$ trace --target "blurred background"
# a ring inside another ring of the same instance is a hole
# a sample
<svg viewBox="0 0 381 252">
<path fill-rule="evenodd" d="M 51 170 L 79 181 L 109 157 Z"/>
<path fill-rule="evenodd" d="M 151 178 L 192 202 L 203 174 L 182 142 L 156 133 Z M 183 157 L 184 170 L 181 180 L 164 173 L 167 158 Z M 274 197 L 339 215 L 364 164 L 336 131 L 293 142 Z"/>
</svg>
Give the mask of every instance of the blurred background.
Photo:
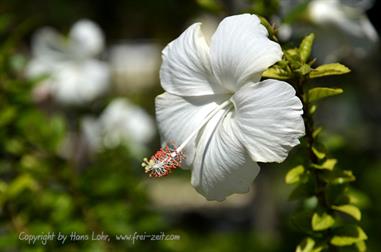
<svg viewBox="0 0 381 252">
<path fill-rule="evenodd" d="M 276 27 L 281 44 L 290 48 L 298 45 L 300 38 L 311 32 L 317 36 L 313 54 L 319 63 L 340 61 L 353 69 L 349 75 L 323 79 L 321 83 L 343 88 L 345 92 L 339 97 L 322 102 L 316 117 L 317 124 L 325 128 L 324 141 L 331 154 L 338 158 L 340 167 L 352 169 L 357 178 L 353 185 L 358 202 L 363 211 L 362 223 L 368 235 L 368 251 L 381 251 L 381 200 L 381 85 L 379 27 L 376 22 L 380 11 L 380 1 L 362 0 L 312 0 L 193 0 L 95 1 L 53 0 L 49 1 L 1 0 L 0 5 L 0 251 L 270 251 L 293 251 L 302 236 L 293 228 L 290 214 L 296 204 L 287 199 L 292 188 L 283 182 L 288 168 L 303 154 L 297 147 L 283 164 L 264 164 L 249 193 L 231 196 L 224 202 L 208 202 L 191 187 L 189 172 L 180 170 L 168 177 L 157 179 L 149 179 L 140 165 L 142 158 L 151 155 L 161 145 L 154 118 L 154 97 L 163 92 L 160 86 L 159 73 L 161 50 L 194 22 L 203 22 L 203 32 L 212 34 L 222 18 L 229 15 L 247 12 L 264 16 Z M 48 233 L 85 234 L 90 236 L 89 240 L 68 240 L 63 244 L 55 239 L 44 244 L 40 241 L 30 244 L 20 234 L 50 234 Z M 135 234 L 171 234 L 179 236 L 180 240 L 148 241 L 120 241 L 114 235 Z M 112 240 L 91 240 L 92 232 L 108 234 Z"/>
</svg>

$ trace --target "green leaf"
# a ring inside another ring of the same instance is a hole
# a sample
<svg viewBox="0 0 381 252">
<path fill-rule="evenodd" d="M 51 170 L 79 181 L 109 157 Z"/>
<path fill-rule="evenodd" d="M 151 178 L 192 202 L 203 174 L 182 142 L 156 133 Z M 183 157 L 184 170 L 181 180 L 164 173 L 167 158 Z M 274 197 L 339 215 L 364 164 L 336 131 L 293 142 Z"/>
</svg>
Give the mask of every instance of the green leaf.
<svg viewBox="0 0 381 252">
<path fill-rule="evenodd" d="M 360 241 L 356 243 L 356 247 L 359 252 L 366 252 L 367 250 L 367 249 L 366 245 L 364 241 Z"/>
<path fill-rule="evenodd" d="M 299 182 L 303 173 L 304 173 L 304 169 L 303 165 L 299 165 L 289 170 L 285 178 L 285 182 L 288 184 L 293 184 Z"/>
<path fill-rule="evenodd" d="M 13 154 L 21 154 L 24 150 L 24 146 L 21 140 L 20 139 L 12 138 L 5 142 L 5 147 L 6 151 L 7 151 Z"/>
<path fill-rule="evenodd" d="M 363 230 L 358 226 L 354 225 L 349 225 L 351 226 L 346 226 L 339 229 L 335 231 L 335 235 L 330 241 L 330 243 L 336 246 L 347 246 L 363 241 L 367 239 L 367 236 Z"/>
<path fill-rule="evenodd" d="M 337 162 L 337 160 L 335 159 L 327 159 L 328 160 L 324 161 L 324 163 L 319 165 L 317 164 L 311 164 L 311 166 L 317 169 L 333 170 L 333 169 L 335 166 Z"/>
<path fill-rule="evenodd" d="M 23 174 L 18 177 L 14 180 L 12 182 L 8 187 L 6 193 L 9 198 L 14 198 L 18 196 L 19 194 L 25 190 L 29 190 L 33 191 L 37 190 L 39 186 L 37 182 L 34 178 L 27 174 Z"/>
<path fill-rule="evenodd" d="M 367 240 L 368 238 L 366 234 L 362 229 L 362 227 L 361 229 L 358 225 L 357 228 L 357 229 L 359 233 L 359 239 L 362 240 Z"/>
<path fill-rule="evenodd" d="M 314 249 L 315 242 L 312 238 L 308 237 L 305 239 L 297 246 L 296 251 L 297 252 L 313 252 L 313 247 Z"/>
<path fill-rule="evenodd" d="M 356 206 L 347 204 L 349 205 L 333 206 L 332 205 L 332 209 L 345 213 L 351 216 L 358 221 L 362 220 L 361 219 L 361 211 Z"/>
<path fill-rule="evenodd" d="M 355 181 L 356 179 L 351 170 L 343 170 L 336 174 L 335 176 L 331 181 L 331 183 L 336 184 L 341 184 L 349 182 Z"/>
<path fill-rule="evenodd" d="M 355 181 L 356 178 L 355 177 L 352 173 L 352 171 L 348 170 L 334 169 L 334 171 L 332 172 L 321 174 L 321 178 L 326 182 L 332 184 L 338 184 L 336 185 L 344 184 L 350 182 Z"/>
<path fill-rule="evenodd" d="M 306 64 L 304 64 L 302 65 L 295 71 L 302 75 L 306 75 L 311 72 L 311 68 L 310 65 Z"/>
<path fill-rule="evenodd" d="M 330 215 L 326 213 L 322 212 L 324 213 L 314 213 L 312 218 L 312 222 L 311 222 L 313 230 L 318 231 L 324 230 L 329 228 L 333 226 L 335 222 L 334 218 Z"/>
<path fill-rule="evenodd" d="M 325 76 L 346 74 L 350 72 L 350 69 L 346 67 L 346 66 L 339 63 L 333 63 L 329 64 L 325 64 L 318 67 L 310 72 L 309 77 L 312 78 L 317 78 Z"/>
<path fill-rule="evenodd" d="M 305 62 L 307 61 L 310 55 L 311 51 L 315 36 L 312 32 L 311 34 L 307 35 L 302 41 L 299 47 L 300 56 L 302 61 Z"/>
<path fill-rule="evenodd" d="M 368 196 L 364 193 L 360 191 L 358 191 L 352 188 L 348 188 L 350 189 L 346 193 L 349 199 L 349 203 L 360 207 L 361 208 L 365 208 L 369 206 L 370 202 L 370 200 Z"/>
<path fill-rule="evenodd" d="M 303 64 L 301 61 L 298 48 L 293 48 L 289 49 L 288 48 L 285 52 L 284 50 L 284 57 L 289 64 L 291 68 L 295 71 L 298 71 L 300 67 L 301 68 Z"/>
<path fill-rule="evenodd" d="M 37 157 L 32 155 L 23 155 L 20 161 L 21 167 L 25 168 L 26 169 L 34 169 L 40 167 L 41 167 L 41 165 Z"/>
<path fill-rule="evenodd" d="M 309 113 L 312 115 L 316 112 L 317 108 L 318 107 L 314 104 L 313 103 L 311 107 L 310 105 Z"/>
<path fill-rule="evenodd" d="M 289 72 L 276 65 L 274 65 L 274 66 L 268 69 L 262 73 L 262 77 L 278 79 L 282 80 L 286 80 L 291 78 L 291 76 Z"/>
<path fill-rule="evenodd" d="M 314 102 L 323 98 L 325 98 L 331 96 L 339 95 L 339 94 L 343 93 L 343 90 L 339 88 L 331 88 L 319 87 L 317 88 L 313 88 L 308 91 L 308 101 L 310 102 Z"/>
<path fill-rule="evenodd" d="M 317 149 L 317 147 L 313 146 L 312 149 L 312 151 L 318 159 L 324 159 L 326 155 L 323 151 Z"/>
<path fill-rule="evenodd" d="M 291 49 L 287 49 L 285 52 L 285 55 L 289 57 L 295 57 L 299 59 L 299 57 L 300 57 L 298 48 L 289 48 Z"/>
<path fill-rule="evenodd" d="M 321 131 L 322 131 L 322 127 L 318 127 L 320 128 L 316 128 L 313 133 L 313 135 L 312 133 L 313 138 L 317 138 Z"/>
<path fill-rule="evenodd" d="M 6 125 L 12 121 L 17 115 L 17 111 L 15 107 L 9 106 L 5 108 L 2 108 L 0 111 L 0 125 L 1 127 Z"/>
<path fill-rule="evenodd" d="M 321 245 L 317 247 L 316 247 L 311 251 L 313 252 L 320 252 L 325 251 L 326 247 L 325 245 Z"/>
</svg>

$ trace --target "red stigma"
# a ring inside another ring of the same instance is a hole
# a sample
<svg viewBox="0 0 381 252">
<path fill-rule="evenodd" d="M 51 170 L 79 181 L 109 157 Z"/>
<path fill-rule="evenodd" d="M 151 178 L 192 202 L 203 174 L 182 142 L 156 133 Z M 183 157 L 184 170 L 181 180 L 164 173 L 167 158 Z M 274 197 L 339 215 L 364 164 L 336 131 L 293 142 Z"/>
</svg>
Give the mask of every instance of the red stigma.
<svg viewBox="0 0 381 252">
<path fill-rule="evenodd" d="M 159 177 L 166 176 L 173 170 L 181 166 L 181 164 L 185 157 L 181 151 L 179 152 L 174 145 L 166 145 L 154 154 L 149 160 L 145 159 L 142 165 L 145 169 L 145 173 L 149 174 L 150 177 Z"/>
</svg>

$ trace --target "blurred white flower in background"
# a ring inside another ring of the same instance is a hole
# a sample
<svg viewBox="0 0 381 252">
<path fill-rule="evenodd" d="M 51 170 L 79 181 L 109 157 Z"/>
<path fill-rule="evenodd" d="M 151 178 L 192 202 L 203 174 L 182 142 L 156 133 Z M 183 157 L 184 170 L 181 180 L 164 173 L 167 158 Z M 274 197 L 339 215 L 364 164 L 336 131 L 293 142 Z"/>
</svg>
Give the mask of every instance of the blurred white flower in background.
<svg viewBox="0 0 381 252">
<path fill-rule="evenodd" d="M 51 28 L 44 28 L 38 31 L 34 36 L 32 40 L 32 58 L 27 67 L 26 75 L 31 78 L 46 76 L 37 88 L 35 94 L 42 96 L 50 95 L 59 103 L 67 105 L 80 105 L 89 102 L 103 94 L 107 91 L 110 79 L 109 68 L 107 64 L 94 58 L 103 50 L 104 44 L 104 38 L 101 30 L 96 24 L 88 20 L 80 20 L 73 25 L 67 37 L 63 36 Z M 45 97 L 36 97 L 38 99 Z"/>
<path fill-rule="evenodd" d="M 123 144 L 127 144 L 132 152 L 137 155 L 141 155 L 145 150 L 147 144 L 154 138 L 156 130 L 153 119 L 141 108 L 122 98 L 115 99 L 109 104 L 98 118 L 86 117 L 82 120 L 82 131 L 91 151 L 93 152 L 100 151 L 104 149 L 113 148 Z"/>
<path fill-rule="evenodd" d="M 282 40 L 288 40 L 291 36 L 300 37 L 313 31 L 316 35 L 316 41 L 313 52 L 314 56 L 321 62 L 330 62 L 342 59 L 364 58 L 372 53 L 377 47 L 379 39 L 377 32 L 365 14 L 366 9 L 372 6 L 371 1 L 351 1 L 329 0 L 314 0 L 309 3 L 304 12 L 300 15 L 303 19 L 299 22 L 296 22 L 291 26 L 287 24 L 281 26 L 279 30 L 279 35 Z M 283 0 L 282 3 L 285 9 L 291 9 L 290 6 L 294 7 L 297 1 Z"/>
<path fill-rule="evenodd" d="M 158 83 L 158 72 L 160 65 L 160 61 L 161 49 L 159 45 L 154 42 L 146 41 L 141 42 L 137 41 L 135 42 L 128 42 L 116 45 L 110 48 L 109 54 L 112 77 L 116 90 L 121 94 L 138 92 L 153 86 L 154 84 Z"/>
</svg>

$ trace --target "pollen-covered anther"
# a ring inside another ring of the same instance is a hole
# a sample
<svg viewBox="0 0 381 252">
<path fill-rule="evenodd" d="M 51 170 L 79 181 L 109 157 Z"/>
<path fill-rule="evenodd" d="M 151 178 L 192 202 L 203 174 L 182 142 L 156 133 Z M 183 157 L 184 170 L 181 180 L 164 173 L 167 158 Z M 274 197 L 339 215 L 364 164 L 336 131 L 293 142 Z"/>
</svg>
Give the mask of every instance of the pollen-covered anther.
<svg viewBox="0 0 381 252">
<path fill-rule="evenodd" d="M 185 157 L 181 151 L 178 151 L 174 145 L 166 145 L 154 154 L 150 159 L 144 158 L 142 165 L 145 169 L 145 173 L 149 174 L 150 177 L 159 177 L 166 176 L 173 170 L 181 166 L 181 164 Z"/>
</svg>

